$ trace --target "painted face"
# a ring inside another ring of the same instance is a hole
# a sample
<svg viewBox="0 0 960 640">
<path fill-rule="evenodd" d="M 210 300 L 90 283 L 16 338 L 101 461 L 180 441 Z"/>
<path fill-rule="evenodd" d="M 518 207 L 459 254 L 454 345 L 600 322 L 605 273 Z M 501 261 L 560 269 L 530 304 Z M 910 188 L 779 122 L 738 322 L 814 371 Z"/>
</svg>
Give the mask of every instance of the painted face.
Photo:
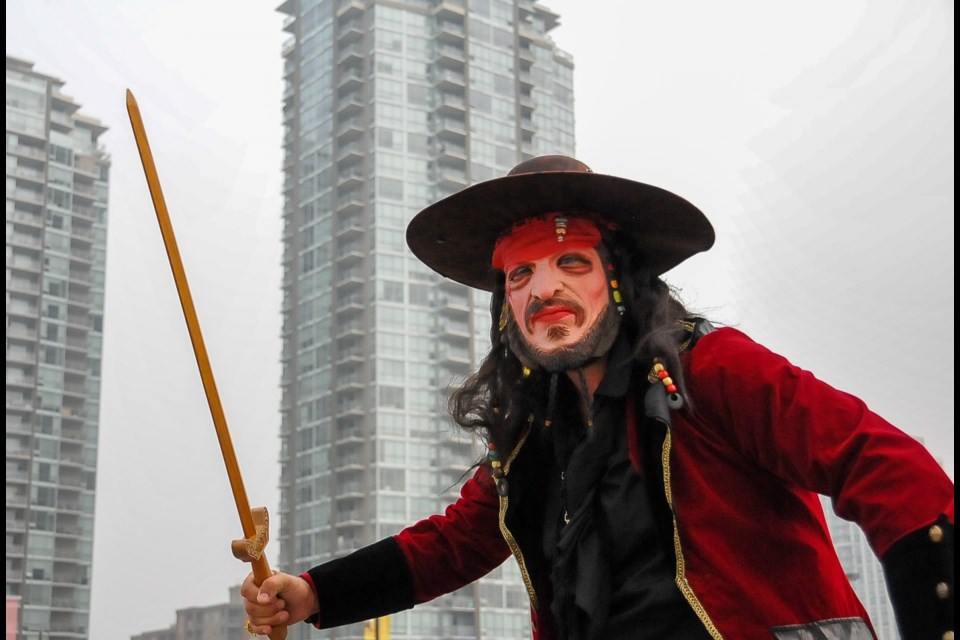
<svg viewBox="0 0 960 640">
<path fill-rule="evenodd" d="M 594 345 L 586 345 L 598 334 L 599 322 L 609 303 L 608 284 L 600 257 L 593 247 L 564 247 L 560 245 L 560 250 L 537 259 L 531 259 L 507 266 L 505 270 L 507 299 L 524 343 L 534 355 L 549 357 L 572 350 L 593 350 Z"/>
</svg>

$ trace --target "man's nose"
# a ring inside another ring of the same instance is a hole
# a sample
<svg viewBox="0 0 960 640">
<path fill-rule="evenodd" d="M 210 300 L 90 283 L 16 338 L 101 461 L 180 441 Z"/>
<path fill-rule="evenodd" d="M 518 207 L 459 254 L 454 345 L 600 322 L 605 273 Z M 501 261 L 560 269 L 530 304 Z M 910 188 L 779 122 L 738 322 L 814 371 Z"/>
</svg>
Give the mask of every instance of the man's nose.
<svg viewBox="0 0 960 640">
<path fill-rule="evenodd" d="M 554 297 L 557 293 L 563 289 L 563 283 L 558 273 L 551 269 L 538 269 L 534 274 L 531 289 L 531 295 L 536 298 L 542 301 L 548 300 Z"/>
</svg>

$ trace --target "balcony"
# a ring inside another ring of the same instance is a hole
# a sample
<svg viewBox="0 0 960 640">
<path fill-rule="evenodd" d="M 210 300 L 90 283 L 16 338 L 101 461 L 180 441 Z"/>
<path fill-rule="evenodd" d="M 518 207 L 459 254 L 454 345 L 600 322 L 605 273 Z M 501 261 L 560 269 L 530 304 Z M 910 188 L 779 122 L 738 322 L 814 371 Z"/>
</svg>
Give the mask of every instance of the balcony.
<svg viewBox="0 0 960 640">
<path fill-rule="evenodd" d="M 353 322 L 359 324 L 361 320 L 359 314 L 363 312 L 365 308 L 363 300 L 362 292 L 356 291 L 342 296 L 342 301 L 338 302 L 335 312 L 337 314 L 339 322 L 346 323 Z"/>
<path fill-rule="evenodd" d="M 343 380 L 338 379 L 335 383 L 334 388 L 338 392 L 363 391 L 366 387 L 366 385 L 360 378 L 352 379 L 348 378 Z M 338 437 L 337 444 L 343 444 L 352 441 L 355 436 L 351 435 Z"/>
<path fill-rule="evenodd" d="M 350 352 L 345 352 L 337 356 L 334 363 L 339 366 L 345 365 L 358 364 L 365 362 L 365 359 L 362 353 L 358 351 L 348 351 Z"/>
<path fill-rule="evenodd" d="M 357 191 L 354 191 L 338 199 L 337 202 L 338 211 L 345 215 L 354 215 L 358 214 L 364 210 L 364 203 L 361 198 L 361 194 Z"/>
<path fill-rule="evenodd" d="M 462 317 L 471 310 L 467 297 L 453 296 L 441 296 L 438 301 L 441 313 L 452 314 L 458 317 Z"/>
<path fill-rule="evenodd" d="M 89 271 L 75 271 L 71 269 L 69 275 L 70 280 L 74 282 L 79 282 L 85 284 L 91 284 L 93 281 Z"/>
<path fill-rule="evenodd" d="M 8 388 L 12 387 L 16 388 L 31 389 L 35 386 L 36 382 L 35 376 L 29 375 L 15 375 L 8 372 L 6 378 L 6 384 Z M 8 353 L 7 358 L 7 362 L 16 361 L 33 363 L 34 361 L 13 357 Z"/>
<path fill-rule="evenodd" d="M 440 42 L 461 48 L 465 37 L 465 30 L 461 19 L 460 23 L 443 20 L 437 24 L 436 39 Z"/>
<path fill-rule="evenodd" d="M 96 190 L 93 186 L 74 183 L 73 189 L 74 197 L 89 200 L 97 200 L 97 194 Z"/>
<path fill-rule="evenodd" d="M 364 145 L 359 140 L 345 145 L 341 145 L 337 150 L 336 158 L 338 163 L 342 163 L 346 166 L 352 166 L 364 158 Z"/>
<path fill-rule="evenodd" d="M 464 98 L 454 94 L 446 93 L 442 93 L 435 107 L 435 112 L 441 116 L 446 116 L 461 117 L 465 116 L 466 110 L 466 104 Z"/>
<path fill-rule="evenodd" d="M 45 161 L 47 158 L 47 153 L 46 148 L 27 145 L 15 145 L 7 150 L 19 156 Z"/>
<path fill-rule="evenodd" d="M 437 358 L 438 362 L 453 370 L 451 371 L 458 373 L 466 366 L 469 367 L 472 363 L 468 350 L 450 349 L 439 349 Z"/>
<path fill-rule="evenodd" d="M 338 92 L 344 92 L 358 90 L 362 85 L 364 81 L 363 75 L 357 70 L 352 68 L 343 72 L 339 77 L 337 87 Z"/>
<path fill-rule="evenodd" d="M 84 249 L 74 248 L 70 250 L 70 260 L 84 263 L 88 265 L 93 262 L 93 255 L 92 251 Z"/>
<path fill-rule="evenodd" d="M 435 118 L 434 125 L 435 135 L 441 139 L 452 142 L 457 145 L 462 146 L 465 144 L 467 131 L 464 119 L 460 117 Z"/>
<path fill-rule="evenodd" d="M 439 19 L 454 20 L 458 18 L 461 20 L 464 18 L 466 12 L 464 0 L 440 0 L 434 8 L 433 12 Z"/>
<path fill-rule="evenodd" d="M 76 217 L 81 217 L 86 220 L 92 222 L 96 222 L 96 211 L 90 206 L 84 206 L 76 205 L 72 210 L 72 214 Z"/>
<path fill-rule="evenodd" d="M 350 216 L 341 219 L 341 223 L 338 227 L 336 233 L 338 239 L 345 240 L 360 237 L 362 236 L 365 230 L 361 225 L 360 216 Z"/>
<path fill-rule="evenodd" d="M 353 43 L 362 39 L 364 34 L 362 22 L 359 18 L 339 23 L 339 28 L 338 40 L 341 45 Z"/>
<path fill-rule="evenodd" d="M 340 0 L 337 7 L 337 16 L 340 20 L 355 19 L 362 15 L 365 7 L 363 0 Z"/>
<path fill-rule="evenodd" d="M 40 287 L 39 280 L 30 280 L 17 278 L 9 281 L 6 288 L 10 292 L 22 293 L 29 295 L 40 295 Z M 10 334 L 8 329 L 8 338 Z"/>
<path fill-rule="evenodd" d="M 365 127 L 362 118 L 356 116 L 352 117 L 342 117 L 337 127 L 337 140 L 342 144 L 349 140 L 359 137 L 364 133 Z"/>
<path fill-rule="evenodd" d="M 68 304 L 83 307 L 89 307 L 91 304 L 91 299 L 88 293 L 80 292 L 74 292 L 72 288 L 68 295 Z"/>
<path fill-rule="evenodd" d="M 72 350 L 85 351 L 88 347 L 88 343 L 86 335 L 82 335 L 78 337 L 75 337 L 68 335 L 66 342 L 66 346 L 67 350 Z"/>
<path fill-rule="evenodd" d="M 441 45 L 437 47 L 432 62 L 438 66 L 453 69 L 457 71 L 463 71 L 465 62 L 465 55 L 462 47 L 447 45 Z"/>
<path fill-rule="evenodd" d="M 21 180 L 32 182 L 42 185 L 45 184 L 45 176 L 43 172 L 39 170 L 26 167 L 17 167 L 12 171 L 12 175 Z M 8 171 L 8 176 L 11 174 Z"/>
<path fill-rule="evenodd" d="M 365 176 L 358 166 L 354 166 L 344 171 L 338 172 L 337 179 L 338 188 L 353 190 L 358 190 L 365 180 Z"/>
<path fill-rule="evenodd" d="M 341 46 L 337 58 L 337 64 L 339 65 L 362 64 L 364 56 L 362 47 L 357 41 L 346 46 Z"/>
<path fill-rule="evenodd" d="M 38 213 L 33 213 L 16 210 L 7 214 L 7 219 L 17 224 L 21 224 L 33 227 L 39 228 L 43 226 L 43 217 Z"/>
<path fill-rule="evenodd" d="M 453 191 L 457 191 L 466 186 L 467 182 L 466 172 L 465 171 L 448 168 L 439 165 L 434 172 L 436 185 L 439 187 Z"/>
<path fill-rule="evenodd" d="M 41 193 L 26 189 L 7 189 L 7 197 L 24 202 L 36 204 L 44 204 L 44 199 Z"/>
<path fill-rule="evenodd" d="M 449 165 L 457 169 L 466 170 L 467 152 L 465 146 L 450 142 L 441 142 L 437 148 L 437 158 L 440 163 L 444 165 Z"/>
<path fill-rule="evenodd" d="M 466 85 L 465 77 L 463 73 L 448 69 L 438 69 L 433 76 L 433 81 L 434 87 L 444 91 L 449 91 L 462 96 Z"/>
<path fill-rule="evenodd" d="M 32 344 L 26 345 L 8 344 L 7 348 L 6 357 L 7 362 L 31 366 L 37 364 L 36 353 L 33 348 Z M 26 375 L 13 377 L 12 370 L 8 368 L 7 379 L 7 386 L 13 385 L 32 388 L 34 381 L 32 376 Z M 32 338 L 23 337 L 24 341 L 33 342 L 37 341 L 35 334 Z M 22 380 L 15 384 L 13 380 Z M 8 332 L 8 342 L 11 338 Z"/>
<path fill-rule="evenodd" d="M 470 338 L 469 325 L 465 322 L 457 322 L 452 318 L 445 316 L 441 316 L 441 319 L 437 326 L 437 337 L 441 340 L 448 341 L 454 344 L 463 344 L 465 350 Z"/>
</svg>

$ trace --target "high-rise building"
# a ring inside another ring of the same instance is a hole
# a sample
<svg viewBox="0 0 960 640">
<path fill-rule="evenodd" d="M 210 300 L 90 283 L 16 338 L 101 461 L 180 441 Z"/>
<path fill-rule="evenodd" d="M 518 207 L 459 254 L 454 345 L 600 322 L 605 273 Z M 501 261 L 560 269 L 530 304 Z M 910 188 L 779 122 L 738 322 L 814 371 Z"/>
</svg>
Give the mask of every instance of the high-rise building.
<svg viewBox="0 0 960 640">
<path fill-rule="evenodd" d="M 863 531 L 854 523 L 842 519 L 835 515 L 828 501 L 823 498 L 824 510 L 832 539 L 843 568 L 857 595 L 867 610 L 873 624 L 879 640 L 900 640 L 892 605 L 890 601 L 881 564 L 870 546 Z"/>
<path fill-rule="evenodd" d="M 281 493 L 279 541 L 281 569 L 295 572 L 389 536 L 416 519 L 438 512 L 456 497 L 466 469 L 479 456 L 474 442 L 459 436 L 446 412 L 445 393 L 451 383 L 465 378 L 489 348 L 488 296 L 437 276 L 408 252 L 404 238 L 406 223 L 420 208 L 471 183 L 503 175 L 518 162 L 538 154 L 574 152 L 573 62 L 548 36 L 560 17 L 533 0 L 286 0 L 279 8 L 291 36 L 284 46 L 284 211 Z M 528 601 L 512 559 L 480 583 L 390 619 L 392 639 L 529 638 Z M 362 623 L 328 632 L 328 637 L 364 638 Z M 291 639 L 306 637 L 301 625 L 291 629 Z"/>
<path fill-rule="evenodd" d="M 247 619 L 243 606 L 243 600 L 240 594 L 240 584 L 230 588 L 228 602 L 205 606 L 199 606 L 180 609 L 176 611 L 176 621 L 167 629 L 150 631 L 132 636 L 130 640 L 236 640 L 240 638 L 251 638 L 244 628 L 244 623 Z"/>
<path fill-rule="evenodd" d="M 89 612 L 100 385 L 109 158 L 97 141 L 106 129 L 98 120 L 79 114 L 80 105 L 61 91 L 65 82 L 33 70 L 33 64 L 7 55 L 6 66 L 6 594 L 20 596 L 20 637 L 67 640 L 87 638 Z"/>
</svg>

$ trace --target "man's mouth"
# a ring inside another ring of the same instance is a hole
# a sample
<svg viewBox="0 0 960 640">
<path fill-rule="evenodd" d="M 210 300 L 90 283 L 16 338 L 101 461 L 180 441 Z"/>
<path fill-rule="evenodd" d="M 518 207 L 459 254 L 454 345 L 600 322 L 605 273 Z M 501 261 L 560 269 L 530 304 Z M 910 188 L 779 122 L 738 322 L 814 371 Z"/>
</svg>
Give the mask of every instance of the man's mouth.
<svg viewBox="0 0 960 640">
<path fill-rule="evenodd" d="M 575 310 L 566 306 L 550 306 L 542 309 L 531 315 L 530 322 L 532 324 L 539 322 L 551 323 L 559 321 L 565 317 L 575 315 Z"/>
</svg>

